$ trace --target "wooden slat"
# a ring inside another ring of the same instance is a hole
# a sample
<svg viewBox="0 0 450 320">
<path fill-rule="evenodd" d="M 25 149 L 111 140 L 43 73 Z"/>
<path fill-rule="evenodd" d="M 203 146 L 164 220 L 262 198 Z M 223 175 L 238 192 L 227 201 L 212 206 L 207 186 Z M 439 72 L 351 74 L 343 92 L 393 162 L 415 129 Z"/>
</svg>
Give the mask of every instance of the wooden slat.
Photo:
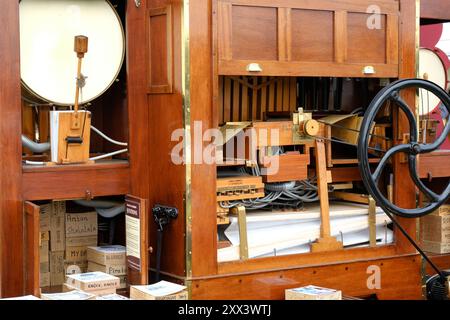
<svg viewBox="0 0 450 320">
<path fill-rule="evenodd" d="M 223 124 L 224 122 L 224 77 L 220 76 L 219 79 L 219 85 L 218 110 L 219 110 L 218 114 L 219 124 Z"/>
<path fill-rule="evenodd" d="M 248 101 L 249 93 L 249 88 L 245 85 L 243 85 L 242 88 L 242 93 L 241 97 L 242 101 L 241 105 L 242 109 L 242 113 L 241 117 L 242 121 L 246 121 L 250 120 L 249 117 L 249 105 Z"/>
<path fill-rule="evenodd" d="M 295 112 L 297 109 L 297 79 L 294 77 L 290 77 L 290 86 L 289 90 L 290 92 L 289 105 L 289 109 L 291 112 Z"/>
<path fill-rule="evenodd" d="M 233 122 L 236 122 L 240 120 L 240 85 L 238 81 L 234 80 L 233 81 L 233 103 L 232 110 L 233 114 L 232 119 Z"/>
<path fill-rule="evenodd" d="M 392 78 L 397 78 L 399 74 L 399 68 L 398 64 L 370 64 L 376 69 L 376 74 L 372 75 L 363 75 L 363 69 L 368 64 L 358 63 L 345 63 L 323 62 L 295 62 L 263 61 L 253 61 L 260 64 L 263 70 L 261 75 L 268 76 L 294 76 L 299 77 L 303 76 L 308 77 L 337 77 Z M 235 60 L 231 61 L 219 60 L 219 75 L 244 75 L 251 76 L 252 73 L 245 71 L 249 61 L 239 60 Z"/>
<path fill-rule="evenodd" d="M 230 122 L 231 120 L 231 80 L 229 77 L 225 77 L 225 82 L 224 101 L 224 122 Z"/>
<path fill-rule="evenodd" d="M 232 7 L 231 3 L 226 3 L 221 0 L 218 4 L 218 21 L 219 36 L 218 40 L 219 44 L 219 59 L 230 60 L 232 59 Z"/>
<path fill-rule="evenodd" d="M 292 31 L 291 22 L 291 8 L 279 8 L 278 11 L 278 59 L 281 61 L 291 61 L 291 29 Z"/>
<path fill-rule="evenodd" d="M 261 89 L 261 112 L 260 119 L 263 119 L 263 116 L 266 111 L 267 113 L 267 91 L 268 89 L 266 85 L 262 85 L 264 86 Z M 267 77 L 262 77 L 262 84 L 265 84 L 267 81 Z"/>
<path fill-rule="evenodd" d="M 276 82 L 274 81 L 272 81 L 269 86 L 269 111 L 271 112 L 275 111 L 275 92 Z"/>
<path fill-rule="evenodd" d="M 277 98 L 275 108 L 276 111 L 282 111 L 283 109 L 283 78 L 281 78 L 277 80 Z"/>
<path fill-rule="evenodd" d="M 398 61 L 399 53 L 398 55 L 399 35 L 399 22 L 398 15 L 387 15 L 387 21 L 386 48 L 386 52 L 387 64 L 398 64 L 399 60 Z"/>
<path fill-rule="evenodd" d="M 252 91 L 252 119 L 255 120 L 257 119 L 257 115 L 258 115 L 257 111 L 258 92 L 256 88 L 258 78 L 257 77 L 253 77 L 253 82 L 254 88 Z"/>
<path fill-rule="evenodd" d="M 334 40 L 335 46 L 335 61 L 338 63 L 344 63 L 347 59 L 347 11 L 336 11 L 335 14 Z"/>
<path fill-rule="evenodd" d="M 290 109 L 290 81 L 289 77 L 285 77 L 283 81 L 283 111 L 289 111 Z"/>
</svg>

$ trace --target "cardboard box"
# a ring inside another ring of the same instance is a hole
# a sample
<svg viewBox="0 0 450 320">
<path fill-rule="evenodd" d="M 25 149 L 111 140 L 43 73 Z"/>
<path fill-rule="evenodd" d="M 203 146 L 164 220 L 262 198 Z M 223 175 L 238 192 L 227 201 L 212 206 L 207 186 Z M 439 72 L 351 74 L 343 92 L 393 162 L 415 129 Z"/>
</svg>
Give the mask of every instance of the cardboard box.
<svg viewBox="0 0 450 320">
<path fill-rule="evenodd" d="M 421 218 L 421 225 L 422 239 L 425 240 L 435 242 L 450 243 L 450 215 L 429 215 Z"/>
<path fill-rule="evenodd" d="M 442 205 L 441 207 L 433 212 L 432 215 L 441 216 L 449 216 L 450 214 L 450 205 Z"/>
<path fill-rule="evenodd" d="M 48 261 L 46 262 L 40 262 L 40 273 L 49 273 L 50 271 L 50 262 Z"/>
<path fill-rule="evenodd" d="M 42 301 L 43 300 L 95 300 L 96 296 L 92 294 L 77 290 L 73 290 L 73 291 L 51 294 L 41 294 Z"/>
<path fill-rule="evenodd" d="M 82 264 L 87 264 L 87 247 L 83 246 L 84 247 L 66 247 L 65 256 L 66 263 L 67 262 L 72 262 Z"/>
<path fill-rule="evenodd" d="M 314 286 L 310 285 L 310 286 L 303 287 L 285 290 L 285 299 L 288 300 L 342 300 L 342 292 L 338 290 L 331 289 Z"/>
<path fill-rule="evenodd" d="M 118 276 L 120 280 L 119 290 L 120 289 L 126 289 L 128 284 L 127 281 L 127 275 L 121 275 L 123 276 Z"/>
<path fill-rule="evenodd" d="M 49 287 L 51 284 L 51 276 L 50 272 L 43 272 L 45 273 L 40 273 L 39 279 L 40 281 L 40 287 Z"/>
<path fill-rule="evenodd" d="M 40 248 L 39 246 L 39 260 L 41 263 L 44 262 L 49 262 L 49 241 L 43 241 L 41 244 Z"/>
<path fill-rule="evenodd" d="M 445 254 L 450 253 L 450 243 L 435 242 L 431 241 L 423 240 L 422 243 L 422 250 L 433 253 L 440 254 Z"/>
<path fill-rule="evenodd" d="M 47 241 L 47 242 L 50 241 L 50 235 L 49 231 L 44 231 L 46 232 L 40 232 L 40 246 L 41 244 L 41 243 Z"/>
<path fill-rule="evenodd" d="M 89 272 L 93 272 L 97 271 L 106 273 L 111 275 L 118 276 L 122 276 L 127 274 L 127 268 L 125 264 L 119 265 L 109 264 L 105 265 L 101 265 L 91 261 L 88 261 L 88 270 Z"/>
<path fill-rule="evenodd" d="M 90 237 L 97 236 L 98 232 L 97 216 L 97 212 L 89 212 L 85 213 L 80 213 L 66 214 L 65 221 L 65 234 L 67 238 L 80 237 Z"/>
<path fill-rule="evenodd" d="M 61 285 L 63 284 L 65 279 L 64 268 L 64 251 L 60 252 L 51 252 L 50 255 L 50 264 L 51 282 L 51 286 L 56 286 Z"/>
<path fill-rule="evenodd" d="M 40 206 L 40 231 L 42 232 L 46 232 L 50 231 L 50 220 L 52 208 L 52 204 L 51 203 L 49 204 L 45 204 Z"/>
<path fill-rule="evenodd" d="M 50 222 L 50 251 L 55 252 L 65 251 L 65 201 L 56 201 L 52 203 L 52 208 Z"/>
<path fill-rule="evenodd" d="M 75 237 L 66 237 L 66 247 L 84 247 L 97 246 L 98 241 L 97 237 L 97 233 L 95 236 Z"/>
<path fill-rule="evenodd" d="M 92 247 L 88 247 L 87 254 L 88 261 L 90 261 L 102 265 L 108 265 L 112 264 L 119 265 L 126 265 L 126 247 L 118 245 L 111 245 L 113 246 Z"/>
<path fill-rule="evenodd" d="M 121 295 L 115 294 L 109 294 L 107 295 L 101 295 L 97 296 L 96 300 L 128 300 L 130 299 Z"/>
<path fill-rule="evenodd" d="M 74 290 L 78 290 L 84 292 L 97 296 L 113 295 L 116 294 L 116 290 L 115 288 L 111 288 L 100 290 L 93 290 L 87 291 L 79 290 L 78 288 L 68 285 L 70 284 L 64 283 L 63 286 L 63 292 L 69 292 Z"/>
<path fill-rule="evenodd" d="M 133 286 L 130 287 L 130 299 L 133 300 L 187 300 L 188 297 L 186 287 L 181 285 L 176 284 L 165 281 L 161 281 L 153 285 Z"/>
<path fill-rule="evenodd" d="M 89 272 L 91 273 L 77 274 L 71 275 L 67 277 L 66 283 L 71 286 L 84 291 L 96 291 L 112 289 L 117 289 L 120 285 L 120 278 L 100 272 Z"/>
<path fill-rule="evenodd" d="M 75 274 L 86 273 L 88 268 L 87 267 L 87 263 L 77 263 L 69 262 L 65 261 L 64 268 L 64 272 L 66 276 Z"/>
</svg>

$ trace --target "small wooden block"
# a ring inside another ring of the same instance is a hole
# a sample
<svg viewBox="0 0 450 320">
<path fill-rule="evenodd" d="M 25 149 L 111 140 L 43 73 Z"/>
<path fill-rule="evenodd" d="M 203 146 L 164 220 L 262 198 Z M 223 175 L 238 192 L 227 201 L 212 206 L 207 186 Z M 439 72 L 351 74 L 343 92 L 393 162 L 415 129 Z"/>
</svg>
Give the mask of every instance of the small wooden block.
<svg viewBox="0 0 450 320">
<path fill-rule="evenodd" d="M 338 241 L 333 237 L 328 237 L 324 238 L 320 238 L 315 242 L 311 244 L 311 252 L 324 252 L 342 250 L 343 248 L 343 243 L 339 241 Z"/>
</svg>

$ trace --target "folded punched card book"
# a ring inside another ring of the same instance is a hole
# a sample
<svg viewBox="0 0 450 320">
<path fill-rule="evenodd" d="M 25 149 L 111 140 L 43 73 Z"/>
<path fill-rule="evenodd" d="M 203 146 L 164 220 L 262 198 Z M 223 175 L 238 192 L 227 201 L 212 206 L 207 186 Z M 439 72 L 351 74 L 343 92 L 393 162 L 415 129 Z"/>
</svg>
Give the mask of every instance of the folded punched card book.
<svg viewBox="0 0 450 320">
<path fill-rule="evenodd" d="M 50 132 L 51 154 L 51 162 L 58 163 L 83 163 L 89 161 L 90 134 L 91 124 L 91 113 L 88 111 L 78 111 L 77 116 L 78 119 L 75 124 L 73 119 L 74 115 L 74 111 L 50 111 Z"/>
</svg>

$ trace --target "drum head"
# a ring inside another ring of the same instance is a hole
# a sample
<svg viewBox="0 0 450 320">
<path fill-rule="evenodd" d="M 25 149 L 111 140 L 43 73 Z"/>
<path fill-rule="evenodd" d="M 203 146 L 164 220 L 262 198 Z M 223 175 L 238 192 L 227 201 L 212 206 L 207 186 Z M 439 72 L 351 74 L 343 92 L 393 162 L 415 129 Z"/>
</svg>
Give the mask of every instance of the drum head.
<svg viewBox="0 0 450 320">
<path fill-rule="evenodd" d="M 445 90 L 447 86 L 447 72 L 443 63 L 441 59 L 438 54 L 431 50 L 425 48 L 421 48 L 419 54 L 419 78 L 428 80 L 435 83 L 441 87 Z M 432 95 L 423 94 L 423 96 L 421 91 L 421 96 L 419 100 L 419 115 L 425 115 L 430 113 L 439 106 L 440 100 L 436 96 Z"/>
<path fill-rule="evenodd" d="M 77 64 L 78 60 L 74 48 L 74 36 L 83 35 L 89 38 L 88 52 L 83 60 L 82 73 L 87 78 L 80 101 L 81 104 L 89 102 L 103 94 L 115 81 L 123 63 L 125 50 L 124 31 L 117 13 L 108 1 L 100 0 L 79 0 L 75 1 L 65 0 L 20 0 L 20 42 L 21 76 L 23 85 L 35 96 L 45 101 L 58 105 L 65 106 L 74 104 L 76 87 Z"/>
</svg>

